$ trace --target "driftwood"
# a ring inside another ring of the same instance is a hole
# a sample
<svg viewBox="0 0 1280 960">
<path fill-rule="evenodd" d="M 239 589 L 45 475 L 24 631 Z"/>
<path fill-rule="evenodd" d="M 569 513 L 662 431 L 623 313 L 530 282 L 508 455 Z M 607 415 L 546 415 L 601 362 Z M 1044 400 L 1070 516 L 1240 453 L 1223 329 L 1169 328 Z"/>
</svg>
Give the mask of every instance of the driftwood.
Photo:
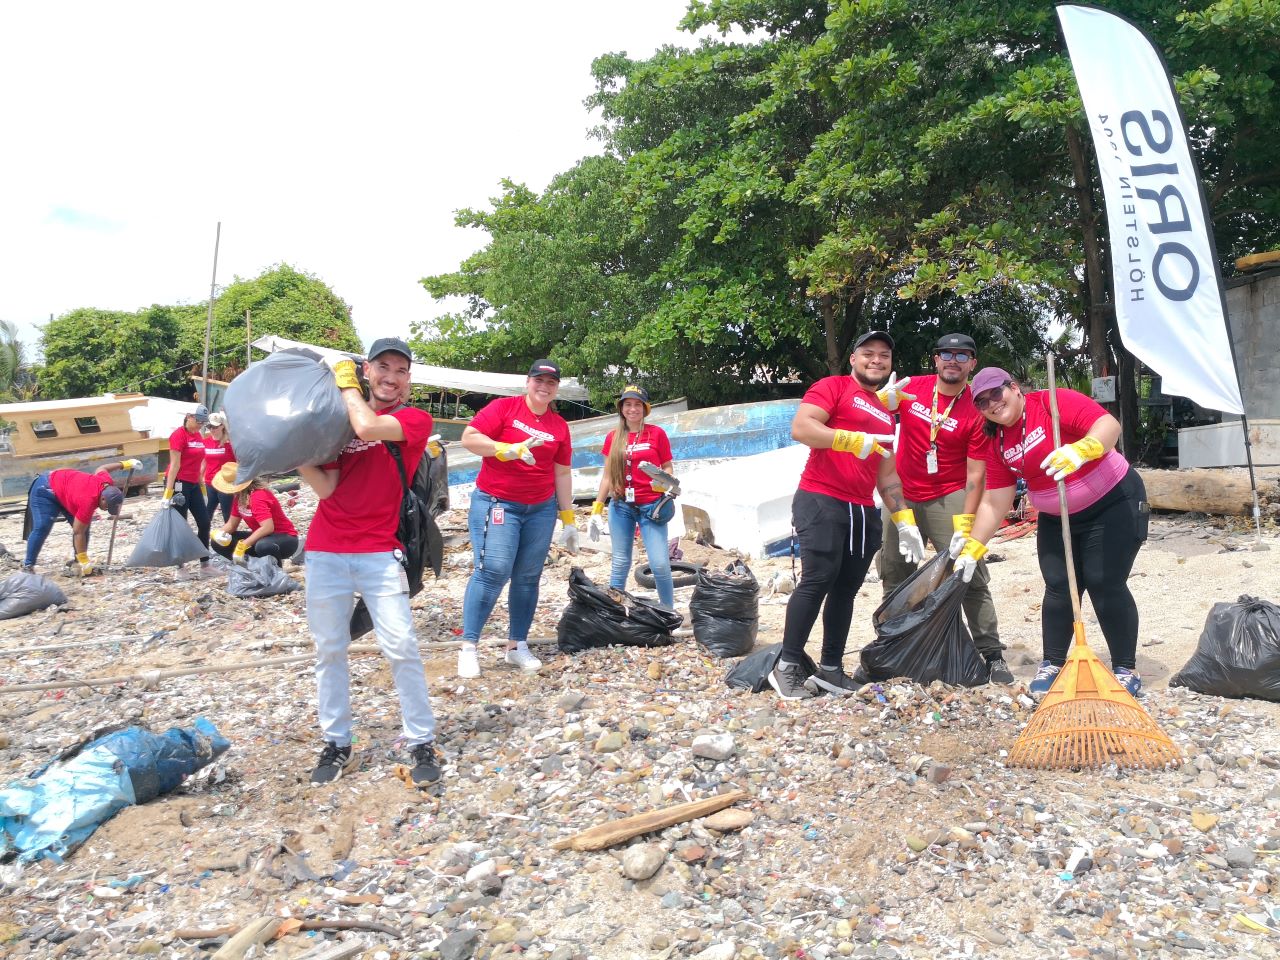
<svg viewBox="0 0 1280 960">
<path fill-rule="evenodd" d="M 1232 516 L 1250 516 L 1252 511 L 1252 496 L 1247 469 L 1243 468 L 1200 468 L 1175 470 L 1139 469 L 1152 508 L 1158 510 L 1201 513 Z M 1258 472 L 1258 489 L 1262 513 L 1269 515 L 1280 514 L 1280 477 L 1274 471 Z"/>
<path fill-rule="evenodd" d="M 243 927 L 234 925 L 212 928 L 179 928 L 173 932 L 173 938 L 184 940 L 209 940 L 224 936 L 232 937 L 213 956 L 212 960 L 224 960 L 223 950 L 234 949 L 226 957 L 242 957 L 252 944 L 261 944 L 279 935 L 303 931 L 342 930 L 365 930 L 382 933 L 397 938 L 403 936 L 399 930 L 389 925 L 376 922 L 354 919 L 323 919 L 300 921 L 279 917 L 265 917 L 252 921 Z"/>
<path fill-rule="evenodd" d="M 264 944 L 274 936 L 282 920 L 277 917 L 262 917 L 251 922 L 236 933 L 212 955 L 212 960 L 241 960 L 251 947 Z"/>
<path fill-rule="evenodd" d="M 557 841 L 552 845 L 556 849 L 571 849 L 579 851 L 603 850 L 637 836 L 708 815 L 749 797 L 747 791 L 738 789 L 706 799 L 679 804 L 601 824 L 567 838 Z"/>
</svg>

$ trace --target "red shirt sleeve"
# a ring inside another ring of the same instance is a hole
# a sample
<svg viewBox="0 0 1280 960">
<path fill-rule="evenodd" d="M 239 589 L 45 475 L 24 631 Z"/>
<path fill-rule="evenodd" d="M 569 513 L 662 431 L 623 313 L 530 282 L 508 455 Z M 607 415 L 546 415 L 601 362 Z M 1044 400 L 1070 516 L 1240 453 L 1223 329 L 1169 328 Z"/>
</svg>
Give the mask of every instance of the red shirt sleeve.
<svg viewBox="0 0 1280 960">
<path fill-rule="evenodd" d="M 267 490 L 255 490 L 250 495 L 249 506 L 253 519 L 260 525 L 268 520 L 273 520 L 272 502 L 275 498 Z"/>
<path fill-rule="evenodd" d="M 559 427 L 562 432 L 562 441 L 558 444 L 554 459 L 554 463 L 566 466 L 570 466 L 572 462 L 572 441 L 570 432 L 567 423 L 562 418 Z"/>
<path fill-rule="evenodd" d="M 836 384 L 836 378 L 829 377 L 818 381 L 807 390 L 801 402 L 817 406 L 831 414 L 838 402 L 838 396 Z"/>
<path fill-rule="evenodd" d="M 988 443 L 986 452 L 987 470 L 985 485 L 987 490 L 1001 489 L 1015 486 L 1017 479 L 1016 474 L 1004 464 L 1001 458 L 998 445 L 994 439 Z"/>
<path fill-rule="evenodd" d="M 980 417 L 973 425 L 968 441 L 967 457 L 976 460 L 985 460 L 988 455 L 988 450 L 993 444 L 992 438 L 987 435 L 984 428 L 985 418 Z"/>
<path fill-rule="evenodd" d="M 669 438 L 663 429 L 659 427 L 654 429 L 658 430 L 655 445 L 656 449 L 656 453 L 659 458 L 657 462 L 660 467 L 672 461 L 673 457 Z"/>
<path fill-rule="evenodd" d="M 1064 388 L 1057 391 L 1062 427 L 1062 440 L 1064 444 L 1076 441 L 1084 437 L 1095 422 L 1109 413 L 1103 407 L 1091 398 L 1074 390 Z"/>
<path fill-rule="evenodd" d="M 169 450 L 185 453 L 186 449 L 186 433 L 184 427 L 180 427 L 171 433 L 169 440 Z"/>
<path fill-rule="evenodd" d="M 602 455 L 607 458 L 612 448 L 613 439 L 616 429 L 617 428 L 613 428 L 606 435 L 602 451 Z"/>
<path fill-rule="evenodd" d="M 506 398 L 499 398 L 484 406 L 470 421 L 470 425 L 480 433 L 493 439 L 503 426 L 505 421 Z"/>
</svg>

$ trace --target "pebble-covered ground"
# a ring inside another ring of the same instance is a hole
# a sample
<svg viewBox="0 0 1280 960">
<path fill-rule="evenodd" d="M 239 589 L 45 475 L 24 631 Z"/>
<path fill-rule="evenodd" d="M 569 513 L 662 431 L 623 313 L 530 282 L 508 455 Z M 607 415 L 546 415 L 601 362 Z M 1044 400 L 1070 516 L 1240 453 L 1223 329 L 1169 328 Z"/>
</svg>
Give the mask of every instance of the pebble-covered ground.
<svg viewBox="0 0 1280 960">
<path fill-rule="evenodd" d="M 853 698 L 790 703 L 725 687 L 727 667 L 686 637 L 663 649 L 615 648 L 562 657 L 551 643 L 533 647 L 546 662 L 537 676 L 500 664 L 500 646 L 482 647 L 483 677 L 465 683 L 453 676 L 460 601 L 470 564 L 460 512 L 444 517 L 450 544 L 444 577 L 414 600 L 446 769 L 438 790 L 416 792 L 395 775 L 399 714 L 387 667 L 375 655 L 352 658 L 361 768 L 328 788 L 306 783 L 318 752 L 313 681 L 307 662 L 31 693 L 5 693 L 4 684 L 139 674 L 157 669 L 252 664 L 309 650 L 302 592 L 252 602 L 229 597 L 220 580 L 179 580 L 173 571 L 117 571 L 83 581 L 63 576 L 58 565 L 70 534 L 55 532 L 42 559 L 72 604 L 0 624 L 0 779 L 9 784 L 96 728 L 131 720 L 162 729 L 206 716 L 233 742 L 230 751 L 174 794 L 120 812 L 65 861 L 0 866 L 0 957 L 210 957 L 523 958 L 1150 957 L 1280 956 L 1280 743 L 1274 703 L 1206 697 L 1166 685 L 1191 652 L 1211 603 L 1249 592 L 1276 599 L 1280 551 L 1247 552 L 1251 538 L 1189 519 L 1159 522 L 1132 581 L 1144 616 L 1139 665 L 1149 681 L 1143 704 L 1186 756 L 1181 769 L 1151 772 L 1039 772 L 1007 768 L 1003 760 L 1031 711 L 1021 686 L 969 690 L 896 683 L 869 686 Z M 1000 545 L 993 575 L 1010 664 L 1024 682 L 1038 659 L 1038 585 L 1033 536 Z M 677 824 L 598 853 L 557 849 L 555 843 L 596 824 L 738 789 L 749 796 L 711 817 Z M 547 571 L 534 635 L 554 638 L 570 560 L 556 557 Z M 118 561 L 156 505 L 130 501 L 119 531 Z M 867 583 L 859 600 L 851 652 L 867 641 L 879 584 Z M 761 600 L 761 643 L 778 640 L 786 596 Z M 263 916 L 277 938 L 245 951 L 227 938 Z M 607 580 L 607 557 L 589 552 L 575 560 L 600 582 Z M 16 551 L 20 518 L 0 519 L 0 542 Z M 689 557 L 723 562 L 724 554 L 685 542 Z M 754 565 L 761 580 L 790 567 L 784 559 Z M 294 515 L 306 522 L 305 494 Z"/>
</svg>

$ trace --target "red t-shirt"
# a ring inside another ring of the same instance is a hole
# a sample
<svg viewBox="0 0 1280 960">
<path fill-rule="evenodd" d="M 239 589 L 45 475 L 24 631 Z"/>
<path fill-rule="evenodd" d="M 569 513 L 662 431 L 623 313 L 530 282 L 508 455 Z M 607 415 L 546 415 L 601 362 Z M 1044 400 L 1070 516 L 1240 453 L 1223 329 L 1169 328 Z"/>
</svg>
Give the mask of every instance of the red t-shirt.
<svg viewBox="0 0 1280 960">
<path fill-rule="evenodd" d="M 1047 391 L 1036 391 L 1025 395 L 1025 418 L 1008 427 L 999 427 L 996 439 L 987 447 L 987 489 L 998 489 L 1014 486 L 1019 473 L 1025 478 L 1029 491 L 1051 490 L 1057 486 L 1039 465 L 1054 449 L 1051 415 Z M 1063 445 L 1080 440 L 1097 420 L 1107 415 L 1107 411 L 1091 398 L 1073 390 L 1063 388 L 1057 390 L 1061 429 L 1061 440 Z M 1101 466 L 1101 459 L 1086 463 L 1064 479 L 1068 485 L 1081 480 Z"/>
<path fill-rule="evenodd" d="M 51 472 L 49 478 L 50 488 L 59 502 L 73 517 L 84 523 L 90 523 L 98 506 L 102 491 L 113 483 L 110 474 L 102 469 L 92 474 L 72 469 L 59 469 Z"/>
<path fill-rule="evenodd" d="M 308 531 L 306 546 L 307 552 L 372 553 L 403 549 L 397 538 L 403 487 L 395 461 L 382 441 L 364 441 L 357 437 L 349 442 L 335 462 L 324 465 L 323 469 L 339 471 L 337 486 L 329 497 L 320 501 Z M 424 411 L 410 407 L 401 407 L 388 414 L 400 421 L 406 438 L 400 445 L 407 479 L 411 482 L 432 431 L 433 418 Z"/>
<path fill-rule="evenodd" d="M 202 470 L 205 451 L 204 441 L 201 434 L 188 432 L 183 425 L 170 434 L 169 449 L 181 454 L 181 462 L 176 478 L 178 482 L 200 483 L 202 479 Z"/>
<path fill-rule="evenodd" d="M 645 424 L 640 433 L 628 432 L 625 468 L 626 484 L 634 489 L 634 502 L 640 504 L 653 503 L 663 495 L 653 490 L 651 478 L 639 468 L 641 463 L 650 462 L 660 467 L 673 460 L 669 438 L 662 428 L 651 424 Z M 606 437 L 603 448 L 603 453 L 607 460 L 612 447 L 615 431 L 611 431 Z M 615 495 L 624 500 L 624 492 Z"/>
<path fill-rule="evenodd" d="M 477 489 L 501 500 L 524 504 L 540 504 L 555 495 L 555 464 L 570 466 L 572 456 L 572 445 L 568 426 L 565 420 L 551 409 L 539 417 L 529 409 L 525 396 L 497 398 L 485 406 L 472 420 L 470 425 L 483 435 L 497 442 L 516 443 L 542 437 L 544 442 L 531 450 L 536 464 L 531 466 L 519 460 L 503 462 L 494 457 L 483 457 L 477 481 Z"/>
<path fill-rule="evenodd" d="M 260 489 L 250 492 L 247 512 L 241 512 L 239 495 L 234 497 L 230 516 L 242 518 L 251 532 L 255 531 L 268 519 L 274 522 L 274 533 L 294 536 L 298 535 L 296 529 L 284 511 L 277 498 L 270 490 Z"/>
<path fill-rule="evenodd" d="M 921 503 L 940 498 L 964 488 L 967 480 L 967 458 L 986 461 L 988 439 L 982 430 L 986 419 L 976 410 L 968 385 L 956 398 L 939 393 L 934 397 L 938 376 L 911 376 L 909 389 L 917 398 L 900 406 L 898 442 L 896 448 L 896 467 L 907 501 Z M 935 442 L 937 447 L 937 471 L 931 474 L 926 469 L 935 401 L 939 419 Z"/>
<path fill-rule="evenodd" d="M 207 484 L 211 483 L 214 477 L 225 463 L 235 461 L 235 454 L 230 441 L 219 442 L 210 437 L 206 437 L 204 441 L 204 479 Z"/>
<path fill-rule="evenodd" d="M 799 485 L 799 489 L 830 496 L 851 503 L 867 506 L 874 506 L 873 494 L 882 457 L 873 453 L 865 459 L 859 459 L 851 454 L 825 449 L 811 449 Z M 830 414 L 826 424 L 830 428 L 876 434 L 892 434 L 894 429 L 892 417 L 872 391 L 865 389 L 851 376 L 831 376 L 818 381 L 804 395 L 802 402 L 820 407 Z"/>
</svg>

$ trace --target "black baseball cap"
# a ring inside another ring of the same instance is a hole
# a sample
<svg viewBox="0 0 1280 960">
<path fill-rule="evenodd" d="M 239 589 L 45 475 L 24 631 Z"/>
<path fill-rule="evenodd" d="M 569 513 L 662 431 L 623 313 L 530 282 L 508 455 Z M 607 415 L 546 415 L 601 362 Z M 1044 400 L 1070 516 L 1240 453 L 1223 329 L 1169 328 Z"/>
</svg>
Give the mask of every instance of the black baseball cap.
<svg viewBox="0 0 1280 960">
<path fill-rule="evenodd" d="M 942 336 L 937 343 L 935 350 L 967 350 L 976 356 L 977 352 L 975 341 L 967 335 L 955 333 Z"/>
<path fill-rule="evenodd" d="M 560 367 L 555 363 L 548 359 L 539 359 L 532 364 L 527 377 L 549 376 L 559 381 L 561 377 Z"/>
<path fill-rule="evenodd" d="M 891 350 L 896 347 L 892 338 L 887 332 L 878 330 L 871 330 L 860 336 L 855 342 L 853 346 L 855 350 L 862 346 L 866 342 L 877 339 L 887 343 Z"/>
<path fill-rule="evenodd" d="M 113 516 L 118 516 L 120 512 L 124 499 L 124 493 L 117 487 L 113 485 L 103 488 L 100 497 L 103 502 L 108 513 Z"/>
<path fill-rule="evenodd" d="M 402 339 L 397 337 L 386 337 L 375 340 L 369 348 L 368 359 L 372 360 L 384 353 L 389 351 L 401 354 L 412 363 L 414 359 L 408 344 Z"/>
</svg>

